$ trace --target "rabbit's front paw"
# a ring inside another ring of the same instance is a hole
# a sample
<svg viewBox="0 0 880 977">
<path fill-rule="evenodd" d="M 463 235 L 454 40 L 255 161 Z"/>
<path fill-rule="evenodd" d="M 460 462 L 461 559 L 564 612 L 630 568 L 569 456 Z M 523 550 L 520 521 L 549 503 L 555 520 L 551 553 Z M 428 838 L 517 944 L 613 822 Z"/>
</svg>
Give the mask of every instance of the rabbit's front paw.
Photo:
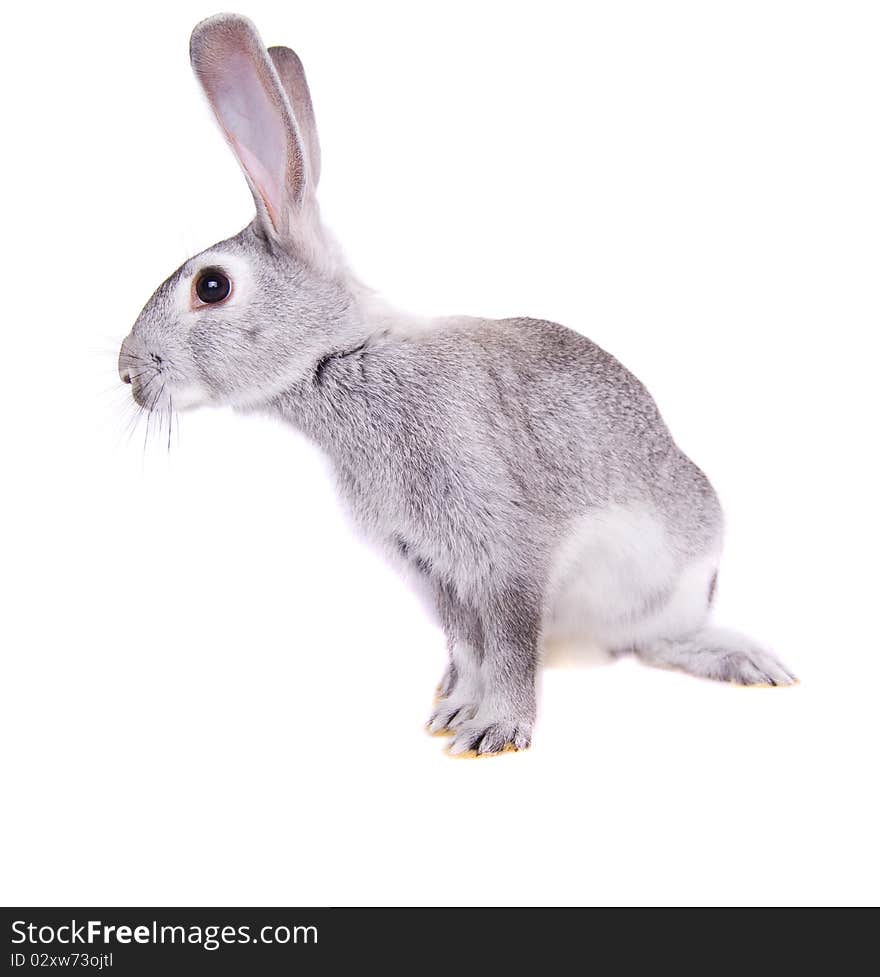
<svg viewBox="0 0 880 977">
<path fill-rule="evenodd" d="M 454 696 L 439 701 L 426 726 L 429 733 L 438 735 L 451 733 L 462 724 L 476 715 L 480 703 L 464 698 Z"/>
<path fill-rule="evenodd" d="M 530 722 L 483 717 L 479 715 L 458 725 L 448 749 L 450 755 L 457 756 L 470 755 L 481 756 L 496 755 L 502 752 L 524 750 L 530 746 L 532 728 Z"/>
</svg>

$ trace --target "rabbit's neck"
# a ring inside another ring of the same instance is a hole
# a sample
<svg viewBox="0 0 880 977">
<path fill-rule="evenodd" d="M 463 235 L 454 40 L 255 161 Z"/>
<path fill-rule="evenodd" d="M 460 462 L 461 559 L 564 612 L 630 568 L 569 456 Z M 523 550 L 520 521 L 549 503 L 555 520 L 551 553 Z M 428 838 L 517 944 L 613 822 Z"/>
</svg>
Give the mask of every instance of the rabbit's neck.
<svg viewBox="0 0 880 977">
<path fill-rule="evenodd" d="M 372 367 L 377 364 L 393 364 L 399 347 L 411 345 L 447 320 L 412 315 L 395 308 L 375 293 L 355 283 L 350 289 L 351 303 L 345 321 L 337 323 L 323 350 L 311 355 L 308 369 L 267 405 L 271 411 L 304 432 L 334 456 L 347 440 L 341 438 L 340 422 L 343 417 L 362 430 L 372 425 L 371 410 L 381 407 L 387 376 L 378 377 Z"/>
</svg>

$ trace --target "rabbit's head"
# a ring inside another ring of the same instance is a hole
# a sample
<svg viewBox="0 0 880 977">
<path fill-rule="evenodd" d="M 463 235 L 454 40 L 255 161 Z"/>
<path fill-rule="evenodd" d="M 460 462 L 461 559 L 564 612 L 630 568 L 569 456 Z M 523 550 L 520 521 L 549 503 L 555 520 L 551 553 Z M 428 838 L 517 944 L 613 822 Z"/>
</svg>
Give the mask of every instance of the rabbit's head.
<svg viewBox="0 0 880 977">
<path fill-rule="evenodd" d="M 189 259 L 156 290 L 123 343 L 119 359 L 119 376 L 132 386 L 133 398 L 144 408 L 162 411 L 206 402 L 256 406 L 296 380 L 325 349 L 344 339 L 351 312 L 352 284 L 337 248 L 321 226 L 315 194 L 320 168 L 320 152 L 310 96 L 301 63 L 294 52 L 284 47 L 265 48 L 252 23 L 239 15 L 220 15 L 200 23 L 193 32 L 190 51 L 193 68 L 220 126 L 238 160 L 254 196 L 257 216 L 242 232 Z"/>
</svg>

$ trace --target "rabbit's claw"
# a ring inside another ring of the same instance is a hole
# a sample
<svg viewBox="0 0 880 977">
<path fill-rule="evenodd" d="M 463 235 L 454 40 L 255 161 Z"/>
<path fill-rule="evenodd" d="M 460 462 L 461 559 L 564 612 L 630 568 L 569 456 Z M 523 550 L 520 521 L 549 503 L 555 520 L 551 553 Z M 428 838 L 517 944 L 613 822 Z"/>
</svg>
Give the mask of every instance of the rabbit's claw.
<svg viewBox="0 0 880 977">
<path fill-rule="evenodd" d="M 440 700 L 426 725 L 427 731 L 433 735 L 450 735 L 461 725 L 475 716 L 479 706 L 479 703 L 453 697 Z"/>
<path fill-rule="evenodd" d="M 449 754 L 453 756 L 491 756 L 506 752 L 524 750 L 530 746 L 531 738 L 531 723 L 519 722 L 512 720 L 494 720 L 477 716 L 458 725 L 448 748 Z"/>
</svg>

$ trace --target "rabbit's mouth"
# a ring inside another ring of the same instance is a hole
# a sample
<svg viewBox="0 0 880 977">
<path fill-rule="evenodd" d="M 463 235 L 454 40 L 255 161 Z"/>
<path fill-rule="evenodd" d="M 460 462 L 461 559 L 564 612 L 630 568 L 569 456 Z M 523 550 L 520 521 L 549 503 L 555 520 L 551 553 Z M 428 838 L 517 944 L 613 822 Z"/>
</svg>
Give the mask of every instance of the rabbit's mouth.
<svg viewBox="0 0 880 977">
<path fill-rule="evenodd" d="M 165 407 L 169 396 L 165 362 L 161 356 L 155 353 L 135 356 L 130 353 L 120 354 L 120 378 L 131 387 L 131 394 L 138 407 L 151 411 Z"/>
<path fill-rule="evenodd" d="M 131 387 L 131 393 L 136 405 L 150 411 L 158 407 L 165 393 L 166 381 L 164 373 L 165 362 L 159 354 L 138 349 L 127 339 L 121 346 L 118 363 L 118 371 L 120 379 Z"/>
<path fill-rule="evenodd" d="M 166 385 L 160 371 L 155 371 L 146 377 L 142 375 L 131 380 L 132 398 L 138 406 L 150 411 L 159 409 L 166 396 Z"/>
<path fill-rule="evenodd" d="M 148 412 L 168 413 L 172 410 L 176 412 L 207 404 L 211 399 L 207 390 L 199 384 L 177 382 L 164 370 L 158 368 L 151 371 L 145 371 L 130 380 L 132 398 L 139 407 Z"/>
</svg>

